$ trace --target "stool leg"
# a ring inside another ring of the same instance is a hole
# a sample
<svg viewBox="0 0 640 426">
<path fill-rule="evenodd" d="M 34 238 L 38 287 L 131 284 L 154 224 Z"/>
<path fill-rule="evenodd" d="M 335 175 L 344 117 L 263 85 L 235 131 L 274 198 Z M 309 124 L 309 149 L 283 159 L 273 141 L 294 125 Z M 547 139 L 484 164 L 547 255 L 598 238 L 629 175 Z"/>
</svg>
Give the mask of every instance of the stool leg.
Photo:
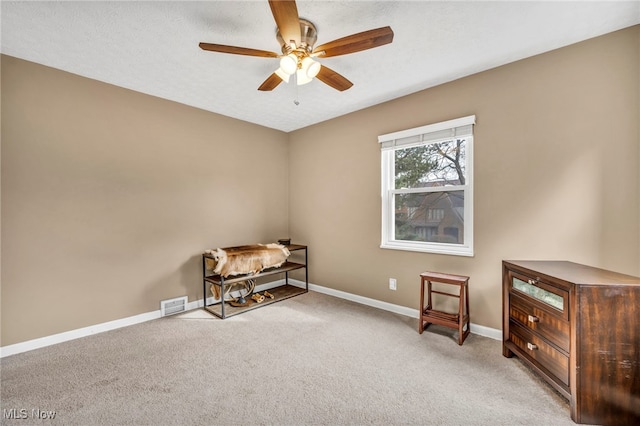
<svg viewBox="0 0 640 426">
<path fill-rule="evenodd" d="M 424 330 L 423 318 L 424 306 L 424 278 L 421 278 L 421 284 L 420 299 L 419 314 L 418 318 L 419 322 L 419 324 L 418 328 L 419 334 L 422 334 Z"/>
<path fill-rule="evenodd" d="M 467 318 L 468 330 L 470 330 L 470 322 L 469 303 L 469 290 L 468 281 L 467 284 L 465 286 L 465 294 L 466 312 Z"/>
<path fill-rule="evenodd" d="M 459 345 L 462 345 L 464 340 L 463 328 L 464 322 L 464 309 L 463 311 L 464 303 L 464 285 L 460 285 L 459 308 L 458 325 L 459 333 L 459 337 L 458 341 Z"/>
</svg>

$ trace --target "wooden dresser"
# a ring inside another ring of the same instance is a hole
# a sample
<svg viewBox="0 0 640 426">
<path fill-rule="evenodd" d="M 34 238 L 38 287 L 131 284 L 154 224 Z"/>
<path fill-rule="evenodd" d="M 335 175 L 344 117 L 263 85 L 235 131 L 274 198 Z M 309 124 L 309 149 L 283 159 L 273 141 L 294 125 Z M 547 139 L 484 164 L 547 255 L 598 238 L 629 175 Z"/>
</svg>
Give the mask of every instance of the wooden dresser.
<svg viewBox="0 0 640 426">
<path fill-rule="evenodd" d="M 571 417 L 576 423 L 613 425 L 640 424 L 640 278 L 564 261 L 503 261 L 503 356 L 508 357 L 517 356 L 570 401 Z"/>
</svg>

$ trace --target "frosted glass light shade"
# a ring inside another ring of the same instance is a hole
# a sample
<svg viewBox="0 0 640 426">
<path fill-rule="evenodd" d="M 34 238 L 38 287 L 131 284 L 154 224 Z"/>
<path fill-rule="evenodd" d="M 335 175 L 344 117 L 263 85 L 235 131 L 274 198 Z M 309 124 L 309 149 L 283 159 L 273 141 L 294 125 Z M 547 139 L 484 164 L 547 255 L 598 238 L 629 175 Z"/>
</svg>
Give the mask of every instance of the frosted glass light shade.
<svg viewBox="0 0 640 426">
<path fill-rule="evenodd" d="M 303 85 L 308 83 L 312 81 L 312 78 L 309 78 L 306 73 L 303 69 L 298 69 L 297 73 L 296 74 L 297 85 Z"/>
<path fill-rule="evenodd" d="M 275 74 L 279 77 L 286 83 L 290 82 L 289 81 L 290 75 L 285 72 L 280 68 L 278 68 L 275 72 Z"/>
<path fill-rule="evenodd" d="M 315 61 L 309 57 L 305 57 L 302 61 L 301 68 L 309 79 L 313 79 L 320 72 L 321 64 Z"/>
<path fill-rule="evenodd" d="M 280 61 L 280 68 L 285 74 L 292 75 L 297 69 L 297 58 L 295 54 L 289 54 L 289 55 L 282 57 Z"/>
</svg>

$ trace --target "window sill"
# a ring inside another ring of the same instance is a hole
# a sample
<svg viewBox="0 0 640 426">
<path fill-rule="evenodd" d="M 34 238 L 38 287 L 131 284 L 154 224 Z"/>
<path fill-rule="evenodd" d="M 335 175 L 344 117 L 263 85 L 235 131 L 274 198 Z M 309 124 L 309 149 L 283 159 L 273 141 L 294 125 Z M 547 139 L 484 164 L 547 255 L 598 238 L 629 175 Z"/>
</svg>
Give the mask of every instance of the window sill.
<svg viewBox="0 0 640 426">
<path fill-rule="evenodd" d="M 445 244 L 431 245 L 394 242 L 388 242 L 380 244 L 380 248 L 407 251 L 420 252 L 438 254 L 453 255 L 458 256 L 473 257 L 474 253 L 472 248 L 466 246 L 462 246 Z"/>
</svg>

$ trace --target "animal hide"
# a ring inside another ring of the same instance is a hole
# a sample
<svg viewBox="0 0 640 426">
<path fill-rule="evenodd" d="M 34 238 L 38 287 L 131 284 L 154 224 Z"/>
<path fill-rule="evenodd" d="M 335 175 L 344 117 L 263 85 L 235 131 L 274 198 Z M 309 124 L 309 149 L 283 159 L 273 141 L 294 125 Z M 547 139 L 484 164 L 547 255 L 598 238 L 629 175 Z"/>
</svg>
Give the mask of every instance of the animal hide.
<svg viewBox="0 0 640 426">
<path fill-rule="evenodd" d="M 226 277 L 234 275 L 247 274 L 252 275 L 258 273 L 264 269 L 281 266 L 286 260 L 290 254 L 289 250 L 284 246 L 279 244 L 271 243 L 266 245 L 260 244 L 225 248 L 223 249 L 219 248 L 215 250 L 207 250 L 206 253 L 213 256 L 215 265 L 211 265 L 211 259 L 205 259 L 209 262 L 205 265 L 207 269 L 213 269 L 213 273 Z"/>
</svg>

